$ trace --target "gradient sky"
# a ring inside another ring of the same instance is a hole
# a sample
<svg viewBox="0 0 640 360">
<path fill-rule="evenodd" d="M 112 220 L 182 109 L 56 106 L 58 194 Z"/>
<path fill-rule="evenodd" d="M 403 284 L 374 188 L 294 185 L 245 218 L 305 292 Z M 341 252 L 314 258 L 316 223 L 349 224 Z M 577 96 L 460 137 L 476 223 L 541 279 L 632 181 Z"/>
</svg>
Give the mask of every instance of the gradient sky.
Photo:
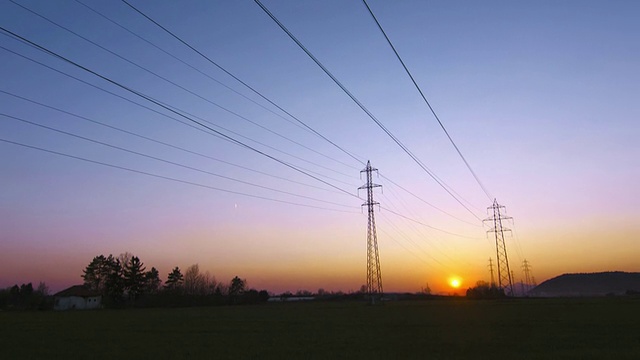
<svg viewBox="0 0 640 360">
<path fill-rule="evenodd" d="M 265 5 L 368 109 L 462 200 L 468 211 L 422 170 L 252 1 L 131 1 L 134 5 L 258 91 L 356 157 L 357 161 L 295 123 L 296 122 L 119 1 L 15 1 L 23 6 L 122 57 L 122 59 L 8 1 L 0 3 L 1 26 L 113 80 L 200 119 L 268 155 L 303 169 L 322 182 L 293 170 L 273 160 L 162 115 L 184 119 L 107 82 L 5 35 L 0 36 L 0 167 L 0 288 L 16 283 L 45 281 L 55 291 L 81 282 L 82 270 L 94 256 L 130 252 L 159 269 L 163 280 L 172 267 L 197 264 L 223 282 L 238 274 L 255 288 L 278 292 L 302 289 L 356 290 L 366 281 L 366 215 L 356 189 L 365 182 L 359 175 L 368 159 L 382 174 L 374 180 L 384 187 L 374 195 L 383 207 L 376 215 L 384 291 L 417 291 L 428 283 L 435 292 L 450 293 L 449 278 L 460 278 L 464 289 L 479 280 L 489 280 L 488 259 L 495 256 L 495 247 L 481 223 L 494 196 L 514 219 L 507 241 L 510 262 L 518 280 L 522 278 L 521 263 L 526 257 L 538 282 L 563 273 L 617 270 L 640 271 L 640 189 L 640 41 L 640 4 L 636 1 L 368 1 L 372 9 L 454 140 L 492 196 L 485 195 L 430 113 L 361 1 L 263 1 Z M 190 185 L 27 148 L 6 140 L 205 186 Z M 14 118 L 21 119 L 180 164 L 176 166 L 42 128 Z M 85 120 L 89 119 L 208 156 L 195 155 Z M 132 32 L 190 65 L 184 64 L 130 33 Z M 209 172 L 243 181 L 224 179 Z"/>
</svg>

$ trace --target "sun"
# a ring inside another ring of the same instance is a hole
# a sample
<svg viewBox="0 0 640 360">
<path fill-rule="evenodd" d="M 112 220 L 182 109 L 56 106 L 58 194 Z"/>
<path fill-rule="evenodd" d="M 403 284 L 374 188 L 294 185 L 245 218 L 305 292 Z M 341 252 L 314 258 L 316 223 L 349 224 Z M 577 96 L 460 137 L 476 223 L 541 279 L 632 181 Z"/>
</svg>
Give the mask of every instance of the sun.
<svg viewBox="0 0 640 360">
<path fill-rule="evenodd" d="M 454 288 L 459 288 L 461 284 L 460 280 L 454 278 L 449 281 L 450 286 Z"/>
</svg>

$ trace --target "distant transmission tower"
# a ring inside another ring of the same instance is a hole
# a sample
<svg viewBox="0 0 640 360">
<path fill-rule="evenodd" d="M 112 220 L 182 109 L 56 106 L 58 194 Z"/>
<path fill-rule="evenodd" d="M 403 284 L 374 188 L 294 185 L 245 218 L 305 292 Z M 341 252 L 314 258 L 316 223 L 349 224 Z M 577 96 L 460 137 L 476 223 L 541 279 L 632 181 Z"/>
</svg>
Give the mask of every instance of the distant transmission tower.
<svg viewBox="0 0 640 360">
<path fill-rule="evenodd" d="M 489 258 L 489 265 L 488 265 L 490 273 L 490 278 L 491 280 L 490 284 L 492 287 L 496 286 L 494 275 L 494 272 L 492 260 L 493 259 Z"/>
<path fill-rule="evenodd" d="M 366 291 L 370 301 L 372 304 L 382 297 L 383 293 L 377 238 L 374 214 L 374 206 L 380 204 L 374 201 L 373 196 L 374 188 L 382 186 L 372 182 L 372 173 L 379 171 L 371 166 L 368 160 L 366 167 L 361 173 L 366 173 L 366 184 L 358 188 L 358 190 L 367 189 L 367 201 L 362 206 L 367 206 L 368 212 L 367 247 L 367 284 Z"/>
<path fill-rule="evenodd" d="M 528 289 L 527 291 L 536 286 L 535 281 L 531 273 L 531 266 L 529 262 L 525 259 L 522 266 L 523 271 L 525 279 L 524 280 Z"/>
<path fill-rule="evenodd" d="M 492 211 L 492 216 L 482 221 L 492 223 L 492 228 L 487 231 L 489 233 L 494 233 L 495 238 L 496 250 L 498 281 L 498 287 L 504 289 L 507 295 L 514 296 L 512 277 L 508 259 L 504 236 L 504 232 L 511 230 L 503 226 L 503 220 L 512 219 L 504 214 L 506 211 L 504 206 L 498 204 L 497 200 L 495 198 L 492 206 L 488 207 L 487 209 Z"/>
</svg>

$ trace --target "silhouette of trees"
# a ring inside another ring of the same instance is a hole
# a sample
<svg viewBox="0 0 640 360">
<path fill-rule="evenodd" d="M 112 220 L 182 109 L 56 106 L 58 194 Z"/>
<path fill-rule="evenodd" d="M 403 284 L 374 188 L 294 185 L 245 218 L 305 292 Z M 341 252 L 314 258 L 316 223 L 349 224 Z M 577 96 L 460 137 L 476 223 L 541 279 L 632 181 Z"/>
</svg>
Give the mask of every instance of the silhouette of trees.
<svg viewBox="0 0 640 360">
<path fill-rule="evenodd" d="M 99 292 L 114 301 L 120 301 L 125 289 L 123 274 L 123 269 L 119 259 L 110 254 L 108 257 L 101 255 L 95 257 L 83 271 L 81 276 L 84 280 L 84 285 L 91 289 Z"/>
<path fill-rule="evenodd" d="M 144 293 L 153 294 L 157 294 L 161 290 L 162 286 L 162 282 L 159 276 L 159 271 L 154 267 L 153 267 L 148 271 L 144 274 Z"/>
<path fill-rule="evenodd" d="M 39 284 L 37 288 L 36 293 L 44 297 L 48 296 L 49 294 L 49 287 L 43 282 L 39 282 Z"/>
<path fill-rule="evenodd" d="M 231 280 L 228 292 L 229 296 L 237 296 L 235 297 L 242 295 L 246 290 L 246 280 L 242 279 L 237 276 L 236 276 Z"/>
<path fill-rule="evenodd" d="M 164 285 L 165 289 L 175 292 L 181 290 L 184 282 L 184 277 L 177 265 L 168 275 L 168 277 Z"/>
<path fill-rule="evenodd" d="M 143 264 L 137 256 L 130 256 L 123 267 L 123 280 L 124 288 L 127 292 L 130 299 L 134 301 L 145 289 L 145 271 L 146 269 Z"/>
<path fill-rule="evenodd" d="M 116 258 L 112 254 L 95 256 L 82 271 L 81 276 L 84 286 L 103 295 L 102 304 L 107 307 L 133 306 L 138 307 L 179 306 L 202 306 L 236 304 L 253 304 L 266 302 L 270 296 L 266 290 L 248 289 L 247 280 L 236 276 L 228 282 L 219 282 L 207 271 L 202 273 L 198 264 L 190 265 L 183 274 L 177 266 L 170 272 L 163 286 L 158 269 L 154 267 L 147 271 L 145 265 L 138 256 L 125 251 Z M 0 309 L 31 309 L 53 307 L 53 297 L 49 295 L 49 289 L 45 283 L 41 282 L 36 289 L 29 283 L 0 290 Z"/>
<path fill-rule="evenodd" d="M 117 257 L 100 255 L 93 258 L 83 271 L 82 277 L 86 286 L 102 293 L 104 306 L 117 306 L 125 304 L 132 306 L 197 306 L 231 304 L 244 304 L 266 302 L 270 296 L 266 290 L 259 291 L 254 289 L 248 289 L 246 280 L 236 276 L 228 283 L 217 282 L 209 272 L 201 272 L 198 264 L 190 265 L 183 274 L 177 265 L 169 274 L 163 287 L 157 268 L 153 267 L 148 272 L 139 257 L 127 252 L 122 254 Z"/>
<path fill-rule="evenodd" d="M 466 295 L 468 298 L 477 299 L 491 299 L 507 297 L 506 296 L 503 289 L 497 287 L 493 284 L 489 285 L 486 281 L 477 281 L 476 286 L 467 290 Z"/>
<path fill-rule="evenodd" d="M 200 273 L 199 266 L 198 264 L 194 264 L 187 268 L 185 272 L 184 279 L 184 290 L 185 294 L 190 295 L 202 295 L 206 294 L 207 286 L 206 280 L 204 275 Z"/>
<path fill-rule="evenodd" d="M 103 291 L 108 274 L 106 270 L 106 265 L 107 259 L 103 255 L 95 256 L 83 271 L 83 275 L 80 276 L 84 279 L 84 285 L 88 287 L 93 290 L 99 291 Z"/>
<path fill-rule="evenodd" d="M 115 258 L 111 254 L 107 259 L 107 267 L 106 265 L 107 273 L 103 294 L 107 296 L 108 300 L 118 303 L 122 301 L 123 293 L 124 295 L 125 285 L 123 277 L 123 268 L 120 260 Z"/>
<path fill-rule="evenodd" d="M 19 286 L 17 284 L 7 289 L 0 289 L 0 309 L 17 310 L 41 310 L 53 307 L 52 303 L 48 297 L 48 288 L 44 282 L 40 282 L 37 289 L 34 290 L 32 283 L 23 284 Z"/>
</svg>

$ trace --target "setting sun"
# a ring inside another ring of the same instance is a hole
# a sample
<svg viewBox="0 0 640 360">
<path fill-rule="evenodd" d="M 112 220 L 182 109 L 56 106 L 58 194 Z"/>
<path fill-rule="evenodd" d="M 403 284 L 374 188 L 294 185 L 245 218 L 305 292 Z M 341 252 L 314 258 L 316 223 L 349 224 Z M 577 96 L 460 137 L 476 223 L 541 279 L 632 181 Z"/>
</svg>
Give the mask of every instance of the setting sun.
<svg viewBox="0 0 640 360">
<path fill-rule="evenodd" d="M 460 280 L 458 279 L 451 279 L 450 282 L 449 281 L 451 287 L 455 288 L 459 288 L 461 284 Z"/>
</svg>

